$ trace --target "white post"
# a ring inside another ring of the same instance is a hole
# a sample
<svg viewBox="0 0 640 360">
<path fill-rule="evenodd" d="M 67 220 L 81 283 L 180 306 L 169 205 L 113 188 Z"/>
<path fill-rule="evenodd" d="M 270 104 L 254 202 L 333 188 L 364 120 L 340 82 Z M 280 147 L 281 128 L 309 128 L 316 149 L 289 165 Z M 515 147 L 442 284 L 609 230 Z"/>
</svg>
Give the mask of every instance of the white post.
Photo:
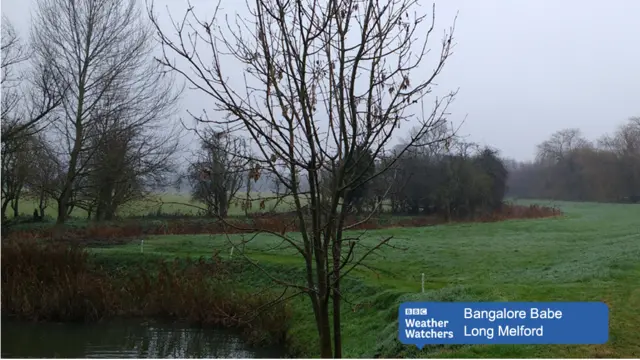
<svg viewBox="0 0 640 360">
<path fill-rule="evenodd" d="M 423 276 L 426 274 L 422 273 L 422 293 L 423 293 L 425 292 L 424 287 L 424 281 L 425 277 Z"/>
<path fill-rule="evenodd" d="M 233 253 L 235 246 L 232 245 L 232 247 L 230 253 L 230 259 L 232 259 Z"/>
<path fill-rule="evenodd" d="M 145 240 L 141 239 L 141 253 L 143 253 L 143 249 L 144 241 Z"/>
</svg>

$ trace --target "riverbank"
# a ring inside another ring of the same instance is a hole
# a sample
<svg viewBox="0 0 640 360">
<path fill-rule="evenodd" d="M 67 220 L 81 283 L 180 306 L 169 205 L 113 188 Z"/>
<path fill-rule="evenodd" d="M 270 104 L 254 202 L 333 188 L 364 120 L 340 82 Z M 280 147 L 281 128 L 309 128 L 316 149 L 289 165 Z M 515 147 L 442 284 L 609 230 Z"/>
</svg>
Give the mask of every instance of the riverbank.
<svg viewBox="0 0 640 360">
<path fill-rule="evenodd" d="M 343 283 L 345 301 L 342 308 L 344 357 L 491 357 L 495 358 L 560 357 L 633 357 L 640 353 L 640 335 L 635 331 L 640 323 L 640 237 L 637 228 L 640 206 L 580 203 L 557 203 L 566 215 L 554 218 L 482 223 L 469 223 L 424 227 L 400 227 L 367 231 L 363 241 L 365 246 L 375 244 L 380 237 L 394 236 L 392 247 L 368 259 L 365 266 L 351 273 Z M 404 346 L 397 341 L 397 309 L 400 302 L 421 300 L 442 301 L 604 301 L 611 307 L 610 340 L 606 345 L 588 346 L 527 346 L 523 345 L 481 346 L 427 346 L 421 352 L 414 346 Z M 152 235 L 143 241 L 109 246 L 93 246 L 90 250 L 93 264 L 111 274 L 133 272 L 153 273 L 158 259 L 195 259 L 216 253 L 220 262 L 232 270 L 222 284 L 233 284 L 232 289 L 239 293 L 263 293 L 270 288 L 272 296 L 278 296 L 282 290 L 262 270 L 281 279 L 298 283 L 304 282 L 302 261 L 292 249 L 284 248 L 277 237 L 261 235 L 245 247 L 247 256 L 260 264 L 261 270 L 247 263 L 236 253 L 231 252 L 230 241 L 239 241 L 244 234 L 227 235 Z M 287 331 L 287 341 L 291 354 L 303 357 L 317 357 L 317 333 L 308 298 L 301 296 L 289 302 L 290 319 Z M 425 276 L 425 294 L 420 291 L 423 272 Z"/>
<path fill-rule="evenodd" d="M 3 316 L 21 320 L 61 322 L 95 322 L 106 319 L 119 318 L 150 318 L 180 320 L 196 325 L 241 329 L 244 337 L 251 344 L 284 343 L 289 323 L 290 311 L 285 303 L 270 304 L 277 295 L 270 291 L 258 293 L 247 291 L 242 291 L 233 286 L 230 274 L 234 271 L 233 264 L 222 262 L 216 255 L 194 259 L 186 258 L 169 260 L 158 258 L 121 267 L 117 262 L 110 262 L 110 266 L 104 267 L 84 248 L 56 242 L 38 242 L 30 240 L 5 240 L 2 244 L 2 310 Z"/>
</svg>

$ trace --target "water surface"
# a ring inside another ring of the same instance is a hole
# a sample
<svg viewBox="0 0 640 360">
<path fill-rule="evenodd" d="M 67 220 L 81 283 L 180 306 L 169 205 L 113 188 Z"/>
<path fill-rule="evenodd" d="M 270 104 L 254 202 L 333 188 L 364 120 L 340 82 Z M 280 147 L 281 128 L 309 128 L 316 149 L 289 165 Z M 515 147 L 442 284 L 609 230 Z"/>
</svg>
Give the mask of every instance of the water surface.
<svg viewBox="0 0 640 360">
<path fill-rule="evenodd" d="M 281 358 L 286 354 L 283 347 L 258 348 L 250 346 L 240 338 L 238 333 L 230 330 L 192 327 L 184 325 L 158 322 L 120 321 L 113 321 L 90 324 L 58 323 L 33 323 L 2 319 L 1 338 L 1 357 L 6 358 L 50 358 L 54 357 L 73 358 Z"/>
</svg>

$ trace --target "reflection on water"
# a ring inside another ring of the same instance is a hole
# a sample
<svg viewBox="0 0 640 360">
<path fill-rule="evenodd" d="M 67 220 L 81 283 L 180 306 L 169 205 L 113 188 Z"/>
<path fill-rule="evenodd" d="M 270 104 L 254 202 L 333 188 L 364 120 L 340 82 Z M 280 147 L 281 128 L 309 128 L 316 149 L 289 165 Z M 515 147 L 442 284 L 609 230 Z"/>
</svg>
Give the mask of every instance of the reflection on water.
<svg viewBox="0 0 640 360">
<path fill-rule="evenodd" d="M 3 319 L 1 331 L 1 356 L 17 358 L 33 357 L 42 358 L 60 357 L 67 358 L 277 358 L 284 357 L 284 349 L 279 347 L 265 348 L 253 348 L 244 343 L 236 333 L 226 330 L 192 327 L 155 322 L 123 321 L 106 322 L 95 324 L 45 323 L 32 323 L 13 321 Z"/>
</svg>

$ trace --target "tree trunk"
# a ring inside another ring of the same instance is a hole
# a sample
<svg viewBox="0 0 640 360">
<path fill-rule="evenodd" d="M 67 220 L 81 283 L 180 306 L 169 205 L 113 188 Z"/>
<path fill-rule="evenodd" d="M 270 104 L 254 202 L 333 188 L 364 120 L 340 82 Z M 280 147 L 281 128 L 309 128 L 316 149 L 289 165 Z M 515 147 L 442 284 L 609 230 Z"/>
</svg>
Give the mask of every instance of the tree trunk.
<svg viewBox="0 0 640 360">
<path fill-rule="evenodd" d="M 104 217 L 105 221 L 110 221 L 114 219 L 115 217 L 115 208 L 112 206 L 108 206 Z"/>
<path fill-rule="evenodd" d="M 106 179 L 104 185 L 98 193 L 98 200 L 95 220 L 98 221 L 109 220 L 110 216 L 110 205 L 112 201 L 112 195 L 113 191 L 112 188 L 112 184 L 109 179 Z"/>
<path fill-rule="evenodd" d="M 340 270 L 341 248 L 341 243 L 335 242 L 333 248 L 333 263 L 334 271 L 333 276 L 334 284 L 332 288 L 333 300 L 333 329 L 334 351 L 334 358 L 342 358 L 341 328 L 341 312 L 340 305 L 341 307 L 340 284 Z"/>
<path fill-rule="evenodd" d="M 11 202 L 11 206 L 14 212 L 14 218 L 17 218 L 19 215 L 19 198 L 17 195 Z"/>
<path fill-rule="evenodd" d="M 328 307 L 328 302 L 321 300 L 319 302 L 319 315 L 317 319 L 318 323 L 319 338 L 321 354 L 320 355 L 321 358 L 332 358 L 333 356 L 332 352 L 331 335 Z"/>
<path fill-rule="evenodd" d="M 222 218 L 226 218 L 228 214 L 228 203 L 226 202 L 222 203 L 221 204 L 219 214 L 220 217 Z"/>
<path fill-rule="evenodd" d="M 6 211 L 8 207 L 10 199 L 4 199 L 2 203 L 2 210 L 1 208 L 2 214 L 2 218 L 3 220 L 7 218 L 6 215 Z"/>
<path fill-rule="evenodd" d="M 39 198 L 39 202 L 38 207 L 40 215 L 40 218 L 44 220 L 46 205 L 46 197 L 45 199 L 46 194 L 45 194 L 42 192 L 41 191 Z"/>
<path fill-rule="evenodd" d="M 58 204 L 56 225 L 61 225 L 65 223 L 67 219 L 68 215 L 68 208 L 67 204 L 70 197 L 70 191 L 65 188 L 62 192 L 60 196 L 57 200 Z"/>
<path fill-rule="evenodd" d="M 69 216 L 70 212 L 68 208 L 68 203 L 71 198 L 72 192 L 72 186 L 76 179 L 78 160 L 83 144 L 83 134 L 84 130 L 82 114 L 84 110 L 85 88 L 85 84 L 87 73 L 87 63 L 85 62 L 80 79 L 78 88 L 79 92 L 77 108 L 75 115 L 75 141 L 70 156 L 67 173 L 65 177 L 64 186 L 58 204 L 58 217 L 56 223 L 58 225 L 63 225 Z"/>
<path fill-rule="evenodd" d="M 68 211 L 66 202 L 62 201 L 62 193 L 60 197 L 56 198 L 57 204 L 57 209 L 58 215 L 55 224 L 53 228 L 53 238 L 57 239 L 64 235 L 64 225 L 67 218 L 67 211 Z"/>
<path fill-rule="evenodd" d="M 339 284 L 336 284 L 336 288 L 333 291 L 333 324 L 334 332 L 333 330 L 334 350 L 334 358 L 342 358 L 342 353 L 341 330 L 341 312 L 340 308 L 341 304 Z"/>
<path fill-rule="evenodd" d="M 100 202 L 99 202 L 96 208 L 96 211 L 94 219 L 97 221 L 101 221 L 103 216 L 104 210 L 104 205 Z"/>
</svg>

